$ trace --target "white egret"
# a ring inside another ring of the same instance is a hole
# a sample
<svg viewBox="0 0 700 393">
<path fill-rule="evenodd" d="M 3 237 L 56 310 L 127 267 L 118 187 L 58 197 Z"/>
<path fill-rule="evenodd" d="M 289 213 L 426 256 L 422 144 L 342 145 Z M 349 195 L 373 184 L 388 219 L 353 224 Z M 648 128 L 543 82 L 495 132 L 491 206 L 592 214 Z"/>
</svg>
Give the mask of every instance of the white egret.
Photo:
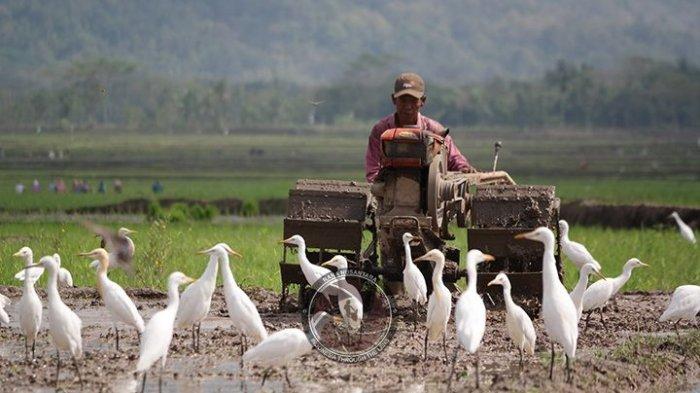
<svg viewBox="0 0 700 393">
<path fill-rule="evenodd" d="M 258 344 L 244 353 L 242 358 L 245 364 L 256 364 L 266 367 L 264 372 L 261 386 L 263 386 L 273 367 L 283 367 L 286 381 L 289 386 L 291 386 L 287 371 L 286 365 L 291 361 L 312 351 L 313 347 L 306 333 L 300 329 L 294 328 L 288 328 L 273 333 Z M 332 317 L 327 312 L 317 312 L 311 319 L 310 324 L 316 331 L 320 331 L 323 327 Z"/>
<path fill-rule="evenodd" d="M 503 288 L 503 294 L 506 312 L 506 327 L 513 344 L 518 348 L 520 360 L 519 365 L 523 368 L 523 352 L 527 352 L 531 355 L 534 355 L 536 340 L 536 334 L 533 323 L 528 314 L 519 306 L 513 300 L 511 294 L 511 284 L 506 274 L 501 271 L 492 281 L 488 283 L 488 286 L 495 285 L 501 285 Z"/>
<path fill-rule="evenodd" d="M 564 286 L 559 279 L 554 256 L 555 238 L 553 233 L 549 228 L 539 227 L 533 231 L 516 235 L 515 239 L 527 239 L 541 242 L 545 245 L 542 263 L 542 304 L 541 311 L 547 333 L 551 343 L 550 380 L 553 376 L 554 360 L 555 356 L 554 343 L 558 343 L 565 349 L 567 381 L 571 381 L 572 376 L 570 363 L 575 357 L 578 335 L 578 320 L 575 306 Z"/>
<path fill-rule="evenodd" d="M 141 337 L 140 348 L 140 353 L 136 368 L 136 373 L 143 372 L 142 393 L 145 389 L 147 372 L 154 363 L 160 359 L 159 390 L 162 386 L 162 375 L 173 334 L 174 324 L 179 304 L 179 286 L 195 281 L 180 272 L 172 272 L 168 279 L 168 302 L 166 308 L 154 314 L 147 324 Z"/>
<path fill-rule="evenodd" d="M 644 266 L 649 266 L 636 258 L 632 258 L 627 261 L 623 268 L 622 274 L 617 277 L 600 280 L 588 287 L 584 293 L 582 301 L 582 312 L 588 312 L 585 330 L 587 330 L 592 311 L 598 310 L 601 317 L 601 321 L 606 328 L 602 310 L 605 305 L 624 285 L 630 279 L 633 268 Z"/>
<path fill-rule="evenodd" d="M 58 265 L 53 256 L 46 256 L 41 258 L 39 263 L 25 267 L 25 269 L 31 269 L 41 266 L 48 272 L 47 291 L 48 298 L 49 332 L 56 349 L 57 360 L 56 383 L 57 388 L 60 370 L 60 350 L 68 351 L 72 358 L 81 386 L 83 384 L 77 360 L 82 357 L 82 339 L 81 335 L 82 323 L 80 319 L 61 299 L 58 290 Z"/>
<path fill-rule="evenodd" d="M 32 359 L 35 358 L 36 339 L 41 326 L 42 318 L 42 303 L 34 287 L 35 280 L 44 272 L 44 267 L 40 266 L 33 268 L 28 271 L 22 270 L 23 285 L 23 290 L 22 295 L 18 304 L 19 318 L 19 324 L 25 338 L 25 360 L 28 360 L 29 345 L 31 344 Z M 28 266 L 34 266 L 32 250 L 28 247 L 23 247 L 13 256 L 23 258 L 25 262 L 25 269 Z M 39 271 L 39 276 L 34 273 L 34 270 Z M 23 279 L 26 277 L 30 279 Z"/>
<path fill-rule="evenodd" d="M 338 305 L 344 321 L 349 331 L 356 332 L 360 330 L 363 318 L 363 307 L 362 298 L 356 287 L 346 281 L 345 277 L 348 267 L 347 259 L 341 255 L 336 255 L 330 260 L 322 264 L 322 266 L 333 266 L 338 269 L 338 273 L 336 274 L 338 287 L 345 290 L 338 293 Z"/>
<path fill-rule="evenodd" d="M 693 244 L 696 244 L 696 239 L 693 231 L 680 217 L 678 213 L 674 210 L 669 217 L 673 217 L 676 222 L 680 233 L 683 238 L 687 241 Z"/>
<path fill-rule="evenodd" d="M 132 264 L 135 251 L 135 246 L 133 241 L 128 235 L 137 232 L 124 227 L 119 228 L 117 232 L 90 222 L 84 222 L 84 225 L 91 230 L 98 236 L 102 238 L 100 247 L 107 249 L 109 253 L 110 269 L 117 267 L 121 268 L 129 273 L 133 272 Z"/>
<path fill-rule="evenodd" d="M 119 351 L 119 332 L 117 323 L 120 322 L 129 325 L 136 329 L 139 336 L 142 334 L 145 328 L 144 322 L 134 303 L 128 296 L 122 287 L 108 278 L 107 273 L 109 265 L 109 256 L 106 250 L 99 248 L 86 253 L 82 253 L 78 255 L 96 258 L 100 266 L 96 272 L 97 280 L 97 288 L 106 308 L 112 317 L 116 338 L 116 350 Z"/>
<path fill-rule="evenodd" d="M 5 308 L 11 304 L 11 302 L 9 298 L 1 294 L 0 295 L 0 322 L 1 322 L 7 325 L 9 324 L 9 316 L 6 311 Z"/>
<path fill-rule="evenodd" d="M 561 240 L 561 250 L 578 269 L 580 269 L 587 263 L 592 263 L 599 271 L 602 269 L 600 265 L 592 256 L 583 244 L 569 240 L 569 224 L 564 220 L 560 220 L 559 225 Z"/>
<path fill-rule="evenodd" d="M 314 285 L 318 282 L 320 283 L 319 279 L 332 272 L 330 270 L 324 267 L 313 264 L 309 261 L 306 255 L 306 246 L 305 241 L 301 235 L 294 235 L 289 238 L 282 240 L 281 243 L 298 247 L 298 261 L 302 271 L 308 283 L 312 288 L 317 289 Z M 324 296 L 329 300 L 329 295 L 333 293 L 323 292 Z"/>
<path fill-rule="evenodd" d="M 178 309 L 175 323 L 177 328 L 181 328 L 191 326 L 192 330 L 192 345 L 194 351 L 199 352 L 201 323 L 207 316 L 211 305 L 211 301 L 216 285 L 216 279 L 218 272 L 218 260 L 217 255 L 211 254 L 206 268 L 201 277 L 187 287 L 182 293 Z"/>
<path fill-rule="evenodd" d="M 247 294 L 238 286 L 235 280 L 230 266 L 229 255 L 236 256 L 242 258 L 241 254 L 235 251 L 225 243 L 219 243 L 213 247 L 202 252 L 216 257 L 221 266 L 223 282 L 223 290 L 229 317 L 235 328 L 240 332 L 241 336 L 240 348 L 242 355 L 248 344 L 248 337 L 252 338 L 255 342 L 259 342 L 265 339 L 268 335 L 255 304 L 251 300 Z"/>
<path fill-rule="evenodd" d="M 446 337 L 446 330 L 450 315 L 452 306 L 451 294 L 447 287 L 443 283 L 442 278 L 445 261 L 444 255 L 440 250 L 434 249 L 423 255 L 414 261 L 430 261 L 434 262 L 432 277 L 432 292 L 429 296 L 426 320 L 426 333 L 424 341 L 424 360 L 427 360 L 427 352 L 428 340 L 435 341 L 442 335 L 443 341 L 443 348 L 445 352 L 445 357 L 447 360 Z"/>
<path fill-rule="evenodd" d="M 582 304 L 583 296 L 586 290 L 590 274 L 594 273 L 600 277 L 600 278 L 605 279 L 605 277 L 600 274 L 595 265 L 591 263 L 587 263 L 580 269 L 579 274 L 579 279 L 574 289 L 569 294 L 577 310 L 578 319 L 580 320 L 582 313 Z"/>
<path fill-rule="evenodd" d="M 57 263 L 59 269 L 58 274 L 58 280 L 59 284 L 62 284 L 68 287 L 74 287 L 73 280 L 71 273 L 65 268 L 61 266 L 61 258 L 58 253 L 54 253 L 53 256 Z"/>
<path fill-rule="evenodd" d="M 677 334 L 679 334 L 677 327 L 678 322 L 683 319 L 691 321 L 695 320 L 696 316 L 700 311 L 700 286 L 694 285 L 684 285 L 676 288 L 666 309 L 660 317 L 658 321 L 662 322 L 669 321 L 674 322 L 674 328 Z"/>
<path fill-rule="evenodd" d="M 414 237 L 411 233 L 405 232 L 402 237 L 405 254 L 405 266 L 403 272 L 403 282 L 406 294 L 412 302 L 414 314 L 414 331 L 417 325 L 417 304 L 424 305 L 427 301 L 427 285 L 424 277 L 416 265 L 412 262 L 411 245 L 411 241 L 421 238 Z"/>
<path fill-rule="evenodd" d="M 455 348 L 452 360 L 452 365 L 448 382 L 448 390 L 449 392 L 460 345 L 470 354 L 475 354 L 475 360 L 476 388 L 479 389 L 479 357 L 477 351 L 480 345 L 485 331 L 486 311 L 482 298 L 476 291 L 477 283 L 477 264 L 484 262 L 489 262 L 495 260 L 493 256 L 483 253 L 479 250 L 473 249 L 468 252 L 466 265 L 468 280 L 468 286 L 466 291 L 462 293 L 455 307 L 455 319 L 458 344 Z"/>
<path fill-rule="evenodd" d="M 30 277 L 34 285 L 39 279 L 44 272 L 44 267 L 38 267 L 33 269 L 27 270 L 23 269 L 15 274 L 14 278 L 20 281 L 24 281 L 26 277 Z M 25 263 L 25 267 L 34 264 L 33 259 L 33 252 L 30 247 L 24 246 L 16 253 L 12 256 L 18 257 L 23 259 Z"/>
</svg>

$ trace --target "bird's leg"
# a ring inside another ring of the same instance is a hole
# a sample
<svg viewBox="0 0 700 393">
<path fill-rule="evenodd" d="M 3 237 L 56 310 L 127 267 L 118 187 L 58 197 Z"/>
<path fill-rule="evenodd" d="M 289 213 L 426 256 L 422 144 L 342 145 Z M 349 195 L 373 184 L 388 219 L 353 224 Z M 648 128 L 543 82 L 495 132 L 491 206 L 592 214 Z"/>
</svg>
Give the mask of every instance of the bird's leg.
<svg viewBox="0 0 700 393">
<path fill-rule="evenodd" d="M 29 357 L 28 350 L 29 352 L 28 340 L 27 336 L 25 335 L 24 339 L 25 347 L 25 361 L 27 362 L 29 361 Z"/>
<path fill-rule="evenodd" d="M 598 310 L 601 318 L 601 322 L 604 327 L 607 332 L 608 330 L 608 329 L 604 319 L 604 316 L 602 308 L 599 308 Z"/>
<path fill-rule="evenodd" d="M 119 332 L 118 328 L 115 323 L 114 330 L 115 328 L 116 346 L 116 351 L 118 352 L 120 351 L 119 346 Z"/>
<path fill-rule="evenodd" d="M 676 333 L 678 338 L 680 338 L 680 334 L 678 328 L 678 324 L 680 321 L 680 319 L 678 320 L 674 323 L 674 329 Z"/>
<path fill-rule="evenodd" d="M 446 333 L 444 330 L 443 335 L 443 348 L 445 357 L 445 361 L 448 361 L 447 347 L 446 344 Z"/>
<path fill-rule="evenodd" d="M 427 354 L 428 336 L 428 330 L 426 330 L 426 332 L 424 342 L 424 361 L 428 360 L 427 359 Z"/>
<path fill-rule="evenodd" d="M 551 355 L 550 366 L 549 379 L 552 380 L 553 378 L 554 361 L 555 357 L 554 344 L 555 343 L 551 342 Z"/>
<path fill-rule="evenodd" d="M 264 370 L 261 386 L 261 387 L 264 386 L 266 380 L 270 373 L 271 369 L 269 368 L 268 368 Z"/>
<path fill-rule="evenodd" d="M 417 329 L 418 315 L 417 303 L 414 298 L 413 302 L 413 306 L 414 322 L 414 333 Z"/>
<path fill-rule="evenodd" d="M 523 352 L 522 348 L 519 348 L 519 359 L 520 357 L 519 366 L 522 371 L 523 365 Z"/>
<path fill-rule="evenodd" d="M 248 349 L 248 342 L 247 337 L 244 333 L 243 337 L 244 341 L 244 348 L 246 352 Z"/>
<path fill-rule="evenodd" d="M 161 359 L 161 363 L 159 373 L 159 393 L 162 392 L 162 378 L 166 361 L 166 356 L 163 356 Z"/>
<path fill-rule="evenodd" d="M 448 383 L 447 389 L 448 393 L 451 389 L 452 378 L 454 374 L 455 367 L 459 349 L 459 343 L 455 348 L 452 359 L 452 364 L 450 373 L 448 379 L 447 383 Z"/>
<path fill-rule="evenodd" d="M 83 382 L 79 366 L 77 360 L 75 356 L 71 356 L 73 357 L 73 361 L 79 380 L 81 386 L 81 390 L 83 386 Z"/>
<path fill-rule="evenodd" d="M 291 383 L 288 375 L 288 371 L 286 366 L 284 366 L 284 373 L 286 382 L 288 387 L 291 388 L 292 388 L 292 384 Z"/>
<path fill-rule="evenodd" d="M 476 385 L 476 389 L 479 389 L 480 387 L 480 382 L 479 371 L 480 361 L 478 352 L 474 355 L 476 356 L 475 365 Z"/>
<path fill-rule="evenodd" d="M 32 342 L 31 350 L 32 354 L 32 360 L 33 362 L 36 357 L 35 356 L 36 337 Z"/>
<path fill-rule="evenodd" d="M 60 353 L 57 349 L 56 355 L 57 365 L 56 373 L 56 377 L 55 384 L 56 388 L 58 388 L 58 384 L 60 371 Z"/>
<path fill-rule="evenodd" d="M 198 353 L 200 349 L 201 337 L 201 322 L 197 324 L 197 351 Z"/>
<path fill-rule="evenodd" d="M 143 373 L 142 386 L 141 393 L 144 393 L 145 391 L 146 381 L 147 375 L 147 371 L 144 371 Z"/>
<path fill-rule="evenodd" d="M 570 359 L 568 355 L 569 354 L 565 354 L 566 362 L 567 380 L 568 384 L 572 382 L 572 371 L 570 367 Z"/>
<path fill-rule="evenodd" d="M 590 317 L 593 311 L 592 310 L 587 313 L 586 322 L 584 330 L 584 332 L 586 332 L 588 328 L 589 324 Z"/>
</svg>

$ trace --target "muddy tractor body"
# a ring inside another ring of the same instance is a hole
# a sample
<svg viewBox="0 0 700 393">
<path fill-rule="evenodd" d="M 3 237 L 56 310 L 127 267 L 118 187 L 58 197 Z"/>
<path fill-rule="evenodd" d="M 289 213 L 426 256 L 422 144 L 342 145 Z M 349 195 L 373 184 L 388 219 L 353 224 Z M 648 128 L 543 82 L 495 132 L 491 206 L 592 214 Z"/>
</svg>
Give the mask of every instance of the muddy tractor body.
<svg viewBox="0 0 700 393">
<path fill-rule="evenodd" d="M 440 249 L 447 258 L 442 280 L 453 291 L 458 292 L 457 282 L 466 276 L 466 268 L 459 266 L 467 252 L 447 243 L 456 239 L 452 232 L 456 228 L 466 228 L 468 249 L 479 249 L 494 256 L 496 261 L 480 266 L 478 274 L 478 291 L 486 291 L 486 285 L 500 271 L 508 271 L 514 295 L 535 300 L 541 297 L 542 244 L 526 240 L 515 240 L 514 235 L 545 225 L 558 233 L 559 200 L 554 196 L 554 186 L 517 186 L 506 172 L 495 170 L 490 172 L 466 173 L 449 171 L 444 136 L 423 130 L 408 128 L 387 130 L 382 136 L 382 156 L 381 169 L 374 183 L 328 180 L 299 180 L 289 192 L 287 215 L 284 220 L 284 237 L 300 234 L 306 241 L 308 259 L 313 263 L 320 263 L 337 254 L 347 256 L 349 267 L 381 277 L 385 291 L 396 294 L 402 290 L 402 273 L 405 261 L 405 249 L 401 237 L 407 231 L 422 240 L 410 246 L 413 260 L 432 249 Z M 285 304 L 290 285 L 299 285 L 300 306 L 309 300 L 309 289 L 298 263 L 288 255 L 287 245 L 280 265 L 282 288 L 281 306 Z M 431 289 L 432 266 L 427 261 L 416 264 L 427 279 L 429 293 Z M 500 291 L 491 289 L 490 298 L 498 300 Z M 561 273 L 561 264 L 557 246 L 555 258 Z"/>
</svg>

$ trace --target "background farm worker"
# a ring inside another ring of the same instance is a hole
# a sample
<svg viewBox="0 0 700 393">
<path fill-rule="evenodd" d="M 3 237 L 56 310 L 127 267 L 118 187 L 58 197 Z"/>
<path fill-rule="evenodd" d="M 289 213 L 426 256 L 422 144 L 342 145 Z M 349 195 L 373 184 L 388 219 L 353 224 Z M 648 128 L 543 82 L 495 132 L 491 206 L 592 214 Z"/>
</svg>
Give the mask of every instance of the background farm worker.
<svg viewBox="0 0 700 393">
<path fill-rule="evenodd" d="M 412 128 L 417 128 L 433 132 L 442 136 L 446 129 L 440 123 L 421 114 L 420 110 L 426 103 L 425 84 L 422 78 L 414 73 L 402 73 L 396 78 L 393 93 L 390 97 L 395 107 L 395 113 L 387 116 L 374 125 L 369 136 L 365 160 L 366 180 L 373 183 L 380 170 L 381 144 L 380 138 L 383 132 L 389 129 L 401 127 Z M 448 170 L 466 172 L 464 173 L 476 172 L 476 170 L 462 154 L 452 140 L 451 136 L 447 135 L 445 139 L 448 155 Z"/>
<path fill-rule="evenodd" d="M 66 189 L 66 186 L 64 180 L 61 178 L 59 178 L 56 182 L 56 192 L 59 193 L 65 193 Z"/>
<path fill-rule="evenodd" d="M 41 188 L 38 179 L 35 178 L 32 183 L 32 191 L 35 192 L 40 192 Z"/>
<path fill-rule="evenodd" d="M 117 193 L 121 193 L 123 188 L 123 185 L 121 180 L 119 179 L 115 179 L 113 182 L 114 191 Z"/>
<path fill-rule="evenodd" d="M 152 184 L 152 190 L 154 194 L 162 193 L 164 189 L 162 185 L 159 180 L 155 180 Z"/>
<path fill-rule="evenodd" d="M 21 183 L 16 184 L 15 187 L 15 192 L 18 194 L 23 194 L 25 188 L 24 184 L 20 182 Z"/>
<path fill-rule="evenodd" d="M 98 193 L 104 194 L 106 192 L 106 188 L 104 180 L 100 180 L 98 187 Z"/>
</svg>

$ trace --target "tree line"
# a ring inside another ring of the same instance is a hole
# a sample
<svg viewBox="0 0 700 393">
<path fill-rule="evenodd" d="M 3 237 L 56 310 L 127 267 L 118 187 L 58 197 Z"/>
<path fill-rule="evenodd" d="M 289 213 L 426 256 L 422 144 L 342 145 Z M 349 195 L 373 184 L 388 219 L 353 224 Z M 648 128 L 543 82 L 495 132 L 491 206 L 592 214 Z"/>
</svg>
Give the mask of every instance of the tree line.
<svg viewBox="0 0 700 393">
<path fill-rule="evenodd" d="M 369 57 L 357 59 L 335 82 L 319 86 L 305 86 L 280 80 L 252 83 L 234 83 L 224 79 L 201 79 L 185 80 L 157 75 L 141 70 L 139 66 L 124 60 L 101 58 L 75 61 L 52 76 L 50 81 L 0 87 L 0 129 L 6 132 L 29 132 L 89 130 L 122 130 L 144 132 L 196 133 L 228 133 L 251 127 L 288 127 L 333 126 L 365 127 L 391 111 L 390 95 L 394 75 L 387 72 L 380 59 Z M 438 86 L 428 81 L 428 104 L 424 112 L 450 126 L 469 126 L 488 125 L 527 128 L 556 126 L 633 128 L 666 127 L 677 129 L 700 127 L 700 67 L 683 59 L 672 62 L 630 57 L 613 69 L 599 69 L 583 64 L 559 61 L 538 78 L 525 80 L 497 78 L 461 86 Z"/>
</svg>

